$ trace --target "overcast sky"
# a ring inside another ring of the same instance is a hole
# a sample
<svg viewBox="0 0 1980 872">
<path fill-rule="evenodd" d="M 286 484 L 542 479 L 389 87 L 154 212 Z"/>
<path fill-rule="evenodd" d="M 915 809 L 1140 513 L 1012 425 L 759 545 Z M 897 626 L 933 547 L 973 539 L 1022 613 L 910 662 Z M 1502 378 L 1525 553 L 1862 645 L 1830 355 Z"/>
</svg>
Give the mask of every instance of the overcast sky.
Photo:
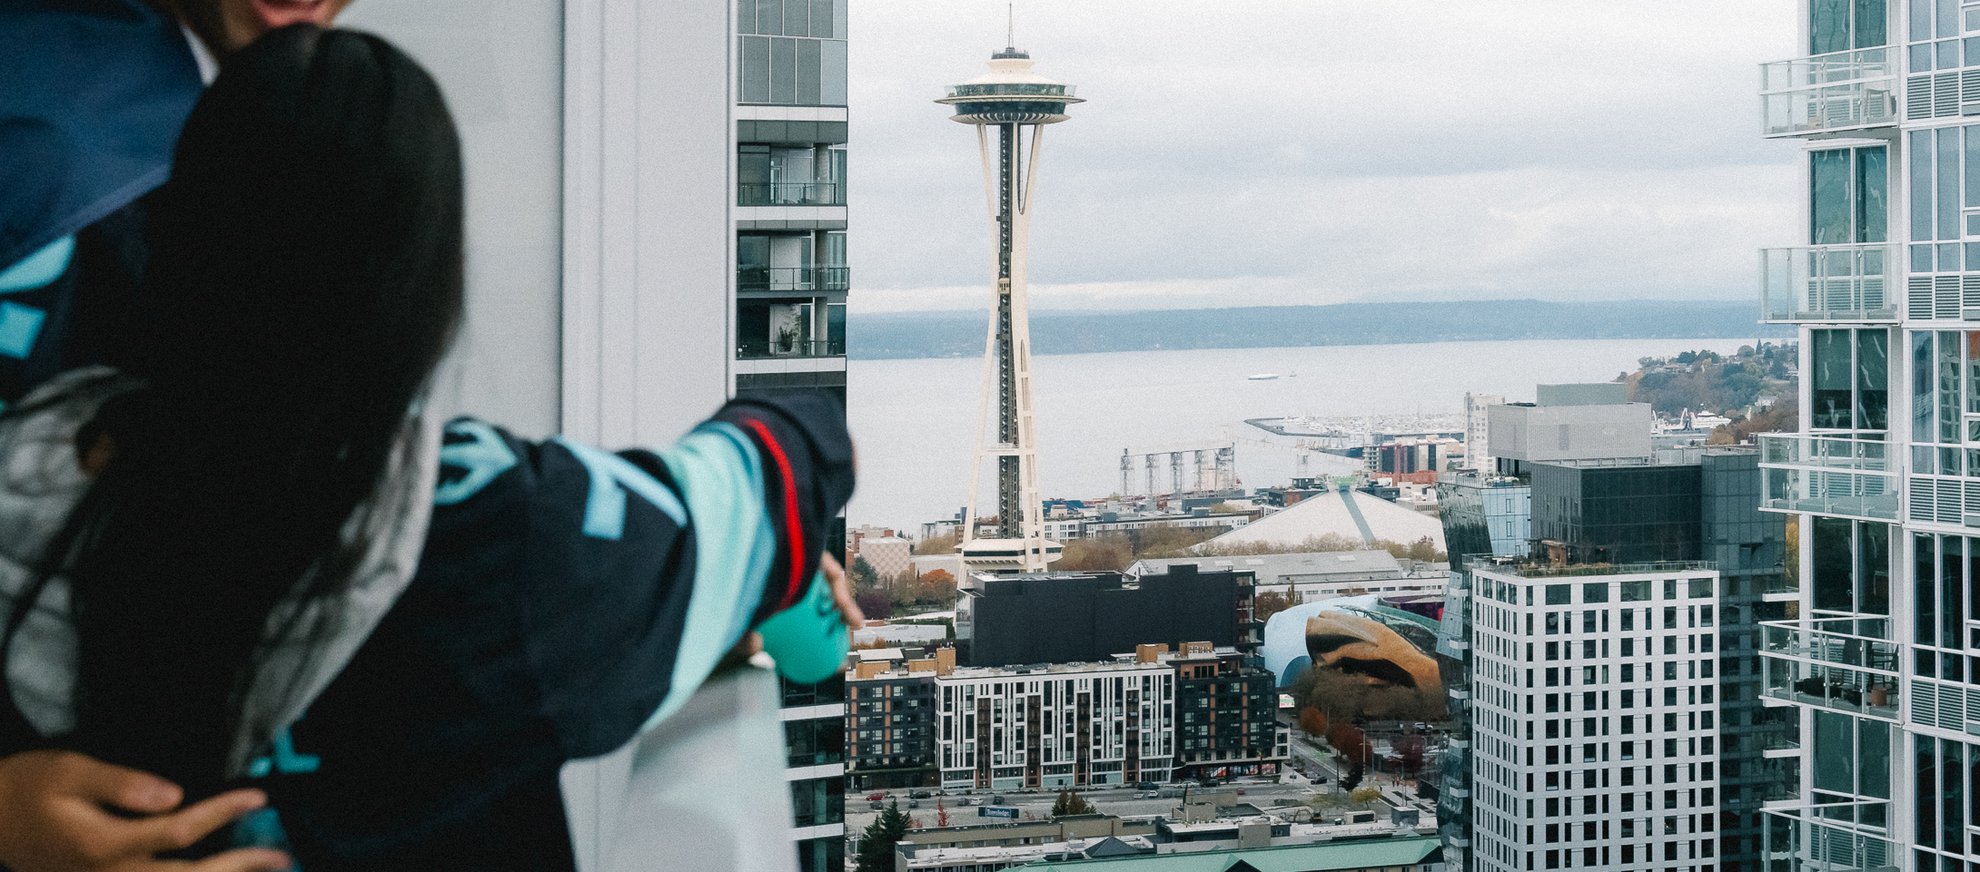
<svg viewBox="0 0 1980 872">
<path fill-rule="evenodd" d="M 1797 146 L 1758 137 L 1758 63 L 1796 56 L 1793 0 L 1018 0 L 1017 38 L 1044 74 L 1075 85 L 1087 101 L 1046 135 L 1033 228 L 1032 295 L 1036 308 L 1144 308 L 1525 297 L 1566 300 L 1756 298 L 1757 247 L 1794 244 L 1798 219 Z M 852 0 L 851 19 L 850 259 L 856 280 L 853 312 L 978 308 L 988 296 L 989 240 L 974 134 L 932 102 L 946 85 L 974 77 L 1005 38 L 1002 0 Z"/>
</svg>

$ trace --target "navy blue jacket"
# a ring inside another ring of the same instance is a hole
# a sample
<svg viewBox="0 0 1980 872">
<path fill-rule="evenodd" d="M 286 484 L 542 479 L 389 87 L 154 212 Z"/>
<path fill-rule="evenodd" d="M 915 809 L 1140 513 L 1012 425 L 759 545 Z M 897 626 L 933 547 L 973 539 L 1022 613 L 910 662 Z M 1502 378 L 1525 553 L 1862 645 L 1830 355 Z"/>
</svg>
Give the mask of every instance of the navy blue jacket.
<svg viewBox="0 0 1980 872">
<path fill-rule="evenodd" d="M 195 59 L 179 24 L 143 0 L 0 0 L 0 179 L 0 405 L 14 400 L 59 371 L 97 359 L 91 350 L 68 346 L 71 336 L 104 336 L 104 328 L 89 322 L 97 298 L 128 293 L 142 259 L 134 206 L 167 178 L 180 130 L 204 87 Z M 40 252 L 50 255 L 57 271 L 18 286 L 3 275 Z"/>
<path fill-rule="evenodd" d="M 665 451 L 608 453 L 558 440 L 532 444 L 471 418 L 449 425 L 438 502 L 418 574 L 357 655 L 258 768 L 288 843 L 303 870 L 560 870 L 574 867 L 557 773 L 564 762 L 614 751 L 689 695 L 747 628 L 809 596 L 826 528 L 852 493 L 851 450 L 838 402 L 822 395 L 733 402 L 682 443 Z"/>
</svg>

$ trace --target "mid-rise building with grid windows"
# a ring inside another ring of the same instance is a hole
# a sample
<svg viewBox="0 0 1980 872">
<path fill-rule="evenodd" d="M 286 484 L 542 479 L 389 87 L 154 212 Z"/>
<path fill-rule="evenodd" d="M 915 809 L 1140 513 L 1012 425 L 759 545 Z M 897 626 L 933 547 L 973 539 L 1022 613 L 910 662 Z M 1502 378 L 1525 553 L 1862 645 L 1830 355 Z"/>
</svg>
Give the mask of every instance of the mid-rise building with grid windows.
<svg viewBox="0 0 1980 872">
<path fill-rule="evenodd" d="M 1764 65 L 1763 135 L 1797 143 L 1802 151 L 1802 226 L 1781 229 L 1784 247 L 1763 251 L 1762 320 L 1799 326 L 1802 372 L 1800 433 L 1763 437 L 1764 507 L 1796 519 L 1801 570 L 1793 615 L 1764 628 L 1764 702 L 1793 713 L 1800 778 L 1794 796 L 1767 807 L 1766 859 L 1782 867 L 1963 871 L 1980 865 L 1980 603 L 1980 332 L 1980 14 L 1972 0 L 1803 0 L 1798 6 L 1801 57 Z"/>
<path fill-rule="evenodd" d="M 1754 868 L 1761 855 L 1761 806 L 1789 795 L 1799 783 L 1791 756 L 1795 724 L 1788 711 L 1764 706 L 1759 657 L 1761 623 L 1786 618 L 1793 588 L 1786 582 L 1784 522 L 1758 508 L 1761 487 L 1758 451 L 1740 447 L 1643 448 L 1616 443 L 1612 450 L 1648 450 L 1645 456 L 1588 457 L 1520 463 L 1521 476 L 1457 477 L 1439 484 L 1443 518 L 1454 554 L 1451 592 L 1440 627 L 1438 647 L 1451 695 L 1453 733 L 1441 761 L 1440 825 L 1446 840 L 1448 862 L 1460 869 L 1500 868 L 1481 853 L 1481 833 L 1525 831 L 1505 805 L 1483 805 L 1478 784 L 1489 777 L 1523 783 L 1525 772 L 1510 771 L 1505 745 L 1479 719 L 1487 694 L 1478 671 L 1485 644 L 1505 645 L 1506 628 L 1483 623 L 1478 610 L 1506 591 L 1484 585 L 1476 570 L 1504 572 L 1537 562 L 1545 573 L 1600 584 L 1582 597 L 1602 596 L 1611 583 L 1600 577 L 1621 565 L 1672 561 L 1716 574 L 1714 605 L 1692 656 L 1719 661 L 1696 669 L 1716 682 L 1710 728 L 1695 737 L 1712 749 L 1716 818 L 1699 825 L 1717 844 L 1689 854 L 1682 865 L 1648 865 L 1640 848 L 1621 849 L 1642 835 L 1639 822 L 1625 831 L 1620 822 L 1642 808 L 1636 799 L 1626 814 L 1619 801 L 1582 807 L 1580 853 L 1569 859 L 1558 845 L 1511 861 L 1560 868 Z M 1608 624 L 1591 612 L 1580 616 L 1608 636 L 1581 640 L 1584 645 L 1539 645 L 1531 653 L 1539 673 L 1514 672 L 1511 678 L 1537 682 L 1542 695 L 1570 676 L 1628 675 L 1642 681 L 1646 665 L 1624 659 L 1645 656 L 1639 636 L 1651 627 L 1633 616 Z M 1497 759 L 1480 758 L 1488 740 L 1500 742 Z M 1560 741 L 1541 732 L 1534 748 Z M 1509 843 L 1502 840 L 1493 848 L 1504 856 Z M 1600 721 L 1582 725 L 1601 733 Z M 1523 747 L 1511 759 L 1526 760 Z"/>
<path fill-rule="evenodd" d="M 1718 789 L 1717 570 L 1708 564 L 1688 562 L 1583 566 L 1496 559 L 1470 565 L 1470 581 L 1471 863 L 1478 870 L 1588 869 L 1635 870 L 1695 869 L 1715 865 Z"/>
</svg>

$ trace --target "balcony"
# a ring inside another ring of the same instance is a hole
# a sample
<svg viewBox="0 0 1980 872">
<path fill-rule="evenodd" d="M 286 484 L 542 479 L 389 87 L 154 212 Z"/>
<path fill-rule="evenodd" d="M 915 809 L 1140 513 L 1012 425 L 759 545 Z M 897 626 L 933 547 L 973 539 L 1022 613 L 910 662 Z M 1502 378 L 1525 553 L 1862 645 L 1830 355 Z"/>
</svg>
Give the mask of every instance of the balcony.
<svg viewBox="0 0 1980 872">
<path fill-rule="evenodd" d="M 739 267 L 737 289 L 742 292 L 807 293 L 847 291 L 850 283 L 849 266 L 833 266 L 787 267 Z"/>
<path fill-rule="evenodd" d="M 1783 573 L 1764 577 L 1759 586 L 1759 592 L 1763 601 L 1771 602 L 1798 601 L 1800 588 L 1799 582 Z"/>
<path fill-rule="evenodd" d="M 737 188 L 738 206 L 746 207 L 779 206 L 846 206 L 844 184 L 834 181 L 786 182 L 739 183 Z"/>
<path fill-rule="evenodd" d="M 784 341 L 769 343 L 744 343 L 737 348 L 737 360 L 813 359 L 818 358 L 836 358 L 845 356 L 845 343 L 843 339 Z"/>
<path fill-rule="evenodd" d="M 1898 116 L 1896 51 L 1886 46 L 1837 52 L 1762 65 L 1763 135 L 1770 138 L 1811 137 L 1897 124 Z"/>
<path fill-rule="evenodd" d="M 1762 476 L 1762 509 L 1783 512 L 1801 512 L 1869 520 L 1890 521 L 1898 519 L 1898 484 L 1889 443 L 1877 440 L 1795 434 L 1760 434 Z"/>
<path fill-rule="evenodd" d="M 1871 800 L 1763 809 L 1768 818 L 1764 852 L 1769 870 L 1790 864 L 1799 872 L 1894 872 L 1899 857 L 1883 824 L 1888 814 L 1888 801 Z"/>
<path fill-rule="evenodd" d="M 1893 721 L 1897 721 L 1899 710 L 1899 647 L 1890 640 L 1889 620 L 1881 617 L 1819 619 L 1804 624 L 1794 621 L 1762 622 L 1763 698 Z"/>
<path fill-rule="evenodd" d="M 1764 758 L 1775 758 L 1794 759 L 1798 758 L 1802 747 L 1799 736 L 1784 729 L 1764 734 L 1759 738 Z"/>
<path fill-rule="evenodd" d="M 1898 247 L 1887 243 L 1763 249 L 1762 254 L 1762 322 L 1775 323 L 1828 322 L 1836 321 L 1881 322 L 1897 321 L 1899 308 Z"/>
</svg>

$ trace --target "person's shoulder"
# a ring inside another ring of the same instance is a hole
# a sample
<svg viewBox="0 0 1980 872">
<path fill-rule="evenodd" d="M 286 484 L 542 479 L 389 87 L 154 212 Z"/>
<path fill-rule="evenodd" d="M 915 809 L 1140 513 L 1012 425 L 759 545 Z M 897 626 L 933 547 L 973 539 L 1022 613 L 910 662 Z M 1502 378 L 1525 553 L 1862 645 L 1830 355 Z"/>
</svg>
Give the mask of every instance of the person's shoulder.
<svg viewBox="0 0 1980 872">
<path fill-rule="evenodd" d="M 443 428 L 434 501 L 437 507 L 457 506 L 479 497 L 499 482 L 505 485 L 521 484 L 513 480 L 531 446 L 507 430 L 479 418 L 464 416 L 449 421 Z"/>
</svg>

